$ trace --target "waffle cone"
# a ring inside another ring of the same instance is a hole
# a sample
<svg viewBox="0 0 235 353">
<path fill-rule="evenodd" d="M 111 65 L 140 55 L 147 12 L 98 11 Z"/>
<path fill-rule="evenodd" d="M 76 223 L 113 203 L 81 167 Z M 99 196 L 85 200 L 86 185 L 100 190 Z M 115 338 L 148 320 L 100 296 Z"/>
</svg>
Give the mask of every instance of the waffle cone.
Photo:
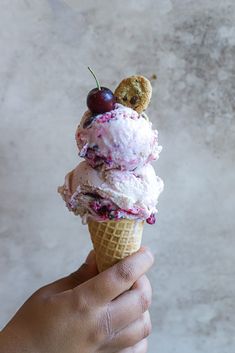
<svg viewBox="0 0 235 353">
<path fill-rule="evenodd" d="M 110 267 L 122 259 L 130 255 L 139 249 L 141 244 L 142 235 L 144 222 L 140 221 L 124 219 L 125 220 L 115 221 L 99 222 L 91 220 L 92 221 L 88 221 L 88 226 L 91 238 L 96 255 L 96 260 L 99 273 Z"/>
</svg>

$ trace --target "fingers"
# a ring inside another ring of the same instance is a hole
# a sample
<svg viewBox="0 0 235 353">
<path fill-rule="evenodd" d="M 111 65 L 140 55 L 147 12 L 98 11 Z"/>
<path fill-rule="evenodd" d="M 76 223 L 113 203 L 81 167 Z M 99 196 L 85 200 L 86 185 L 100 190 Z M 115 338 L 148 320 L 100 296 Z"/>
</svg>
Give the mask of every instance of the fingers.
<svg viewBox="0 0 235 353">
<path fill-rule="evenodd" d="M 137 280 L 131 290 L 127 291 L 114 300 L 110 303 L 109 308 L 110 315 L 112 327 L 114 331 L 119 330 L 125 327 L 131 323 L 139 318 L 144 312 L 148 310 L 151 304 L 152 292 L 151 286 L 149 281 L 145 274 Z"/>
<path fill-rule="evenodd" d="M 55 294 L 58 293 L 71 289 L 88 280 L 97 275 L 98 273 L 97 267 L 96 266 L 94 249 L 88 255 L 85 261 L 79 269 L 68 276 L 60 279 L 42 288 L 41 287 L 41 292 L 45 295 Z"/>
<path fill-rule="evenodd" d="M 143 316 L 137 320 L 113 336 L 113 337 L 110 341 L 105 343 L 105 350 L 110 351 L 108 350 L 113 351 L 123 349 L 134 346 L 145 338 L 151 333 L 151 328 L 152 330 L 150 316 L 148 311 L 141 315 Z"/>
<path fill-rule="evenodd" d="M 118 353 L 147 353 L 148 346 L 148 342 L 146 338 L 144 339 L 136 344 L 136 345 L 133 346 L 117 352 Z"/>
<path fill-rule="evenodd" d="M 99 274 L 85 283 L 77 287 L 77 292 L 78 296 L 82 296 L 85 298 L 89 298 L 89 305 L 102 305 L 108 303 L 112 300 L 119 296 L 123 292 L 130 289 L 139 277 L 143 275 L 153 264 L 153 256 L 149 250 L 145 248 L 141 248 L 139 251 L 130 256 L 103 272 Z"/>
</svg>

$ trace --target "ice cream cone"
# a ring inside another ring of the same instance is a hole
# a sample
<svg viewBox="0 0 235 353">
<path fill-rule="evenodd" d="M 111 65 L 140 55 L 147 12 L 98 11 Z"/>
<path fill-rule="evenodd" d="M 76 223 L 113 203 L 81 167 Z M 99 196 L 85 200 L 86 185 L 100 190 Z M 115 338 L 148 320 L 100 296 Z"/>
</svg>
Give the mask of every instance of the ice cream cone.
<svg viewBox="0 0 235 353">
<path fill-rule="evenodd" d="M 92 220 L 88 221 L 88 226 L 94 248 L 96 255 L 96 260 L 99 273 L 110 267 L 122 259 L 130 255 L 139 249 L 141 244 L 142 234 L 144 221 L 133 220 L 123 219 L 125 220 L 116 221 L 98 222 Z"/>
</svg>

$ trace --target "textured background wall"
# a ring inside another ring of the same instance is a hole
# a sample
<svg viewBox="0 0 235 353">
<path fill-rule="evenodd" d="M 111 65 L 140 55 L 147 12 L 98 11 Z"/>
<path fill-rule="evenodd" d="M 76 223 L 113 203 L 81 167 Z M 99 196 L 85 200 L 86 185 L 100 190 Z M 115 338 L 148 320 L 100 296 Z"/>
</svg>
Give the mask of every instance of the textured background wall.
<svg viewBox="0 0 235 353">
<path fill-rule="evenodd" d="M 75 269 L 91 247 L 86 227 L 82 226 L 79 219 L 68 212 L 56 192 L 57 185 L 63 182 L 64 174 L 78 163 L 74 137 L 75 128 L 85 108 L 85 95 L 95 84 L 86 68 L 88 64 L 93 67 L 106 86 L 114 88 L 125 75 L 140 73 L 148 77 L 157 72 L 158 80 L 153 82 L 153 99 L 148 111 L 153 123 L 159 130 L 160 141 L 164 148 L 159 161 L 155 165 L 158 173 L 165 181 L 165 191 L 159 201 L 159 220 L 155 226 L 146 226 L 144 243 L 151 247 L 156 256 L 156 264 L 150 275 L 154 290 L 154 299 L 152 309 L 153 333 L 150 339 L 149 353 L 233 353 L 235 345 L 235 304 L 234 299 L 235 287 L 234 274 L 235 262 L 234 211 L 235 175 L 234 171 L 235 153 L 235 121 L 234 116 L 235 98 L 235 5 L 233 0 L 132 0 L 128 1 L 22 0 L 1 0 L 0 23 L 0 125 L 1 129 L 0 150 L 0 193 L 1 197 L 0 252 L 0 327 L 4 325 L 19 306 L 38 287 Z"/>
</svg>

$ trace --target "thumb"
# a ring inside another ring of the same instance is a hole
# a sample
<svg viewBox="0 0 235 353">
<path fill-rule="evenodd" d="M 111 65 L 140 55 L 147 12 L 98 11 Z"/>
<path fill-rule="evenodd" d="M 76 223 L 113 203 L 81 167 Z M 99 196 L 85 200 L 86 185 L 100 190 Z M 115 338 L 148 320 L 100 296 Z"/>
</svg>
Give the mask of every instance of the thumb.
<svg viewBox="0 0 235 353">
<path fill-rule="evenodd" d="M 79 269 L 67 276 L 45 286 L 45 287 L 41 288 L 45 294 L 54 294 L 62 292 L 67 290 L 72 289 L 77 286 L 95 276 L 98 274 L 98 270 L 96 265 L 95 254 L 94 250 L 92 250 L 88 255 L 85 261 L 81 266 Z"/>
<path fill-rule="evenodd" d="M 96 260 L 95 251 L 93 250 L 91 250 L 88 255 L 85 261 L 85 264 L 89 264 L 88 265 L 93 267 L 95 266 L 96 268 Z"/>
</svg>

